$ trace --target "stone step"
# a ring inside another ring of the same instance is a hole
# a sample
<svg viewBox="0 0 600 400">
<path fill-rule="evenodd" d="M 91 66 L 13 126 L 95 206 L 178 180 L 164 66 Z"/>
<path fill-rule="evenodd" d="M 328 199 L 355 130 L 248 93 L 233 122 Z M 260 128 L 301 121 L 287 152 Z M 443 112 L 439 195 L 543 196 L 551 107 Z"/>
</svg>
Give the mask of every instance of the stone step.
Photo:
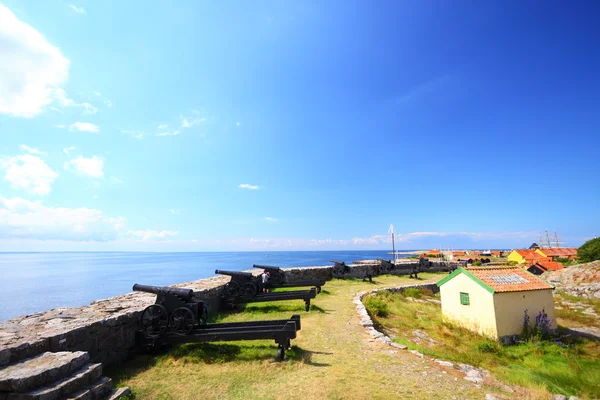
<svg viewBox="0 0 600 400">
<path fill-rule="evenodd" d="M 105 400 L 116 400 L 120 399 L 125 396 L 127 396 L 131 394 L 130 388 L 128 387 L 122 387 L 120 388 L 113 389 L 113 390 Z"/>
<path fill-rule="evenodd" d="M 79 369 L 89 361 L 89 356 L 87 352 L 59 352 L 55 353 L 47 352 L 40 355 L 14 363 L 0 369 L 0 392 L 26 392 L 54 382 L 71 374 Z"/>
<path fill-rule="evenodd" d="M 106 377 L 102 377 L 99 379 L 90 386 L 90 390 L 92 393 L 92 399 L 97 400 L 101 400 L 105 398 L 112 392 L 113 388 L 113 383 L 111 378 Z"/>
<path fill-rule="evenodd" d="M 88 364 L 78 370 L 71 376 L 59 380 L 53 383 L 26 393 L 9 393 L 7 400 L 52 400 L 63 399 L 72 393 L 87 387 L 90 383 L 95 382 L 102 376 L 102 364 Z"/>
<path fill-rule="evenodd" d="M 94 400 L 92 396 L 92 391 L 88 388 L 86 388 L 70 394 L 70 397 L 66 398 L 66 400 Z"/>
</svg>

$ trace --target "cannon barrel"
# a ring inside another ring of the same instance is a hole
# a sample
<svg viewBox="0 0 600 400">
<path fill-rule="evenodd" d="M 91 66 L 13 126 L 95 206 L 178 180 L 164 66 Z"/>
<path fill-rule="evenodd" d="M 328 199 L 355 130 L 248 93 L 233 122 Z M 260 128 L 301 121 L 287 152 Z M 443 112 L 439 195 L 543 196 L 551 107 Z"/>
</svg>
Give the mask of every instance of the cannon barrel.
<svg viewBox="0 0 600 400">
<path fill-rule="evenodd" d="M 162 293 L 175 295 L 180 297 L 186 301 L 193 299 L 194 295 L 193 289 L 181 288 L 176 288 L 164 286 L 162 287 L 158 286 L 146 285 L 134 284 L 133 289 L 135 291 L 157 294 Z"/>
<path fill-rule="evenodd" d="M 281 270 L 280 269 L 279 267 L 275 266 L 270 266 L 254 264 L 253 267 L 254 268 L 258 268 L 266 270 L 277 271 Z"/>
<path fill-rule="evenodd" d="M 215 274 L 225 275 L 230 276 L 232 277 L 237 276 L 248 278 L 252 278 L 255 276 L 252 274 L 247 272 L 235 271 L 234 271 L 215 270 Z"/>
</svg>

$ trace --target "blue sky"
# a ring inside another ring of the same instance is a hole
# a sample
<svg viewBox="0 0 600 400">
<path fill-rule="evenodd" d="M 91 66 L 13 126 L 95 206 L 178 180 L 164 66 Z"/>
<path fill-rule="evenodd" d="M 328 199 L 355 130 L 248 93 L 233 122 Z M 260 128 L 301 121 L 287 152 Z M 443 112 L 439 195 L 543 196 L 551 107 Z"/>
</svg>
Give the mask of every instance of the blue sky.
<svg viewBox="0 0 600 400">
<path fill-rule="evenodd" d="M 150 1 L 0 1 L 0 251 L 45 250 L 150 250 L 155 251 L 389 249 L 388 226 L 395 224 L 399 248 L 507 248 L 527 246 L 544 230 L 557 231 L 566 245 L 578 245 L 600 233 L 600 136 L 600 5 L 595 1 L 461 2 L 382 2 L 260 1 L 250 2 Z"/>
</svg>

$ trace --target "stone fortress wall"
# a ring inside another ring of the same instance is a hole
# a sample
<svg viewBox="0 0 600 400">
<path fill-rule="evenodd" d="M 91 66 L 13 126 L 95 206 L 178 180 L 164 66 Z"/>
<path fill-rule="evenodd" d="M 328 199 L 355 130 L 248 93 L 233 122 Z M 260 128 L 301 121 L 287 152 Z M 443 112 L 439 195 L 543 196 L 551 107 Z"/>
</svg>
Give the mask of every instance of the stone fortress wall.
<svg viewBox="0 0 600 400">
<path fill-rule="evenodd" d="M 107 365 L 121 362 L 129 358 L 135 348 L 135 333 L 139 316 L 142 310 L 155 301 L 155 295 L 138 292 L 134 292 L 101 300 L 97 300 L 86 306 L 67 308 L 60 308 L 18 317 L 5 322 L 0 322 L 0 371 L 5 365 L 48 352 L 87 352 L 91 362 Z M 224 285 L 230 280 L 226 275 L 173 285 L 193 289 L 197 297 L 204 300 L 209 309 L 209 313 L 217 312 Z M 332 278 L 332 266 L 327 266 L 313 267 L 283 268 L 287 282 L 319 279 L 328 280 Z M 373 272 L 373 264 L 350 265 L 350 272 L 344 275 L 345 278 L 361 278 Z M 412 263 L 408 262 L 390 273 L 401 275 L 412 273 Z M 446 266 L 434 264 L 425 271 L 435 272 L 448 270 Z M 258 275 L 261 270 L 248 271 Z"/>
</svg>

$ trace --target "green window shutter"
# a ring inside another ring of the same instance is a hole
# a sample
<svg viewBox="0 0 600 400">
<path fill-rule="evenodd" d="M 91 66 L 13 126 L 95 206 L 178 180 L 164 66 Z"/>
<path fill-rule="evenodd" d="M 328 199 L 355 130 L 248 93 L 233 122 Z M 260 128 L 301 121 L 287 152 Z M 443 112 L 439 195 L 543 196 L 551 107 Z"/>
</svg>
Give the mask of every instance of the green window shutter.
<svg viewBox="0 0 600 400">
<path fill-rule="evenodd" d="M 470 305 L 469 296 L 469 294 L 467 293 L 461 292 L 460 295 L 460 300 L 462 305 Z"/>
</svg>

